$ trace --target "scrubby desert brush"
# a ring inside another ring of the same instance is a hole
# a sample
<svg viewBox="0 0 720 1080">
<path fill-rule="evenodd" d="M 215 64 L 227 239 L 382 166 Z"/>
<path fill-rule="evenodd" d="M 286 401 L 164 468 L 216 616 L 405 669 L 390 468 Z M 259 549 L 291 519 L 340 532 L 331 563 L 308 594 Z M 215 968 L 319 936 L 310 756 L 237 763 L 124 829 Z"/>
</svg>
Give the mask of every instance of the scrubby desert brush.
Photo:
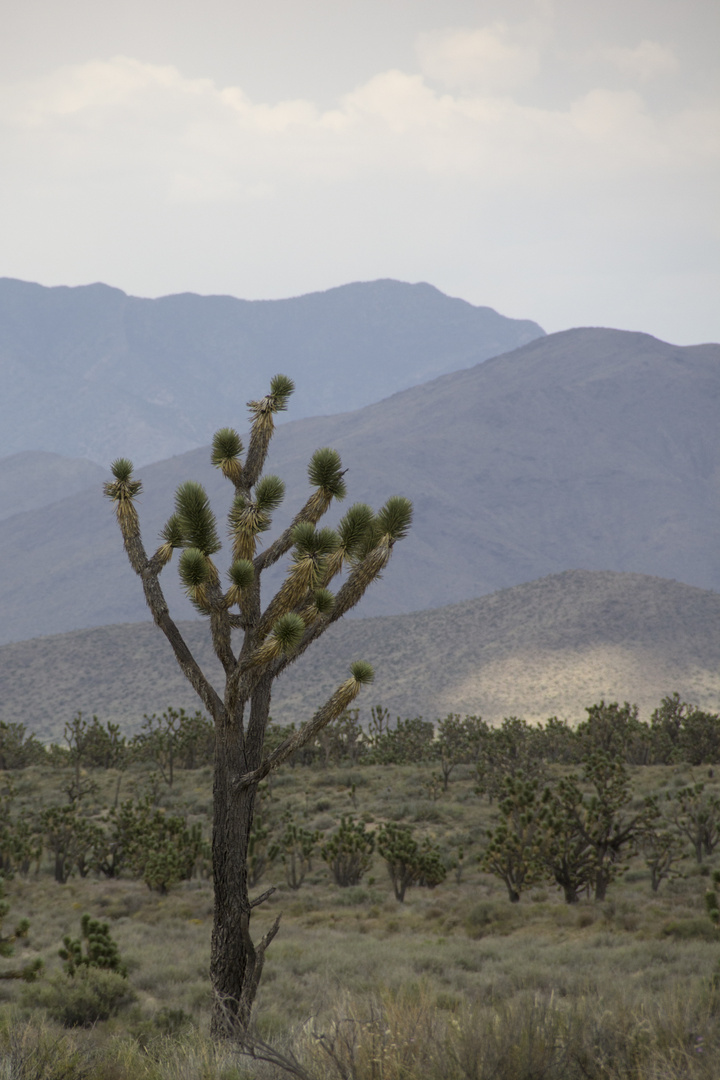
<svg viewBox="0 0 720 1080">
<path fill-rule="evenodd" d="M 281 831 L 284 810 L 289 807 L 304 829 L 330 837 L 349 810 L 349 793 L 355 783 L 354 816 L 375 834 L 387 822 L 412 829 L 418 839 L 438 846 L 449 864 L 461 846 L 465 863 L 460 882 L 451 874 L 434 890 L 410 889 L 399 906 L 377 848 L 359 885 L 339 889 L 322 860 L 314 860 L 299 890 L 288 888 L 282 863 L 269 863 L 257 891 L 276 885 L 278 892 L 268 901 L 267 924 L 283 909 L 284 931 L 276 945 L 258 1001 L 260 1033 L 267 1042 L 290 1045 L 307 1068 L 318 1063 L 302 1057 L 292 1032 L 312 1015 L 329 1026 L 341 987 L 353 987 L 353 1014 L 366 1015 L 372 1000 L 425 993 L 447 1035 L 444 1061 L 431 1065 L 448 1069 L 462 1051 L 464 1062 L 485 1060 L 466 1026 L 459 1035 L 452 1021 L 472 1015 L 479 1033 L 497 1029 L 497 1047 L 507 1046 L 531 1001 L 559 1022 L 572 1008 L 586 1049 L 595 1041 L 601 1057 L 585 1060 L 585 1069 L 606 1067 L 611 1054 L 635 1053 L 639 1080 L 673 1080 L 710 1077 L 705 1064 L 719 1048 L 715 1044 L 717 931 L 704 909 L 708 878 L 719 864 L 717 849 L 697 864 L 688 841 L 677 880 L 664 879 L 654 894 L 645 852 L 630 856 L 600 904 L 584 898 L 568 908 L 557 888 L 544 882 L 528 886 L 518 904 L 510 905 L 503 882 L 480 869 L 477 859 L 498 819 L 499 805 L 475 794 L 473 767 L 465 764 L 453 771 L 447 792 L 434 802 L 419 795 L 438 763 L 286 768 L 268 795 L 265 809 L 270 837 Z M 55 883 L 46 857 L 38 874 L 18 875 L 5 885 L 15 914 L 32 918 L 31 949 L 45 958 L 50 983 L 58 970 L 57 950 L 65 934 L 75 931 L 82 911 L 109 923 L 139 1000 L 100 1026 L 95 1038 L 150 1030 L 161 1005 L 189 1018 L 189 1027 L 206 1025 L 210 1003 L 207 961 L 211 890 L 201 878 L 176 884 L 162 897 L 137 880 L 71 876 L 64 886 Z M 719 790 L 715 780 L 686 766 L 630 766 L 631 810 L 653 794 L 663 807 L 666 792 L 679 792 L 702 780 L 709 795 Z M 209 771 L 179 769 L 171 788 L 160 784 L 160 813 L 180 816 L 192 804 L 194 819 L 207 829 Z M 63 801 L 64 771 L 33 767 L 16 775 L 15 809 L 23 816 L 40 802 Z M 131 800 L 142 799 L 150 769 L 138 762 L 123 773 L 123 790 Z M 97 812 L 113 803 L 117 773 L 98 770 Z M 580 773 L 576 765 L 550 764 L 549 778 Z M 2 988 L 6 1003 L 18 998 L 15 984 Z M 666 1033 L 659 1028 L 662 1009 L 671 1018 Z M 526 1036 L 548 1029 L 525 1027 Z M 490 1057 L 482 1067 L 490 1077 Z"/>
</svg>

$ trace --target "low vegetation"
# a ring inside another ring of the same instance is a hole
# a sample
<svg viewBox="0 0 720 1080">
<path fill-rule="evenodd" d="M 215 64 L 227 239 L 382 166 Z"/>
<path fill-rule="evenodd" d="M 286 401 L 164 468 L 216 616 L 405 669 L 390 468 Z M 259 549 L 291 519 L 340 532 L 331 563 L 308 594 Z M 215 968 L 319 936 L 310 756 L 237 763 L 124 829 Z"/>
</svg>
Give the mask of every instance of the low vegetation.
<svg viewBox="0 0 720 1080">
<path fill-rule="evenodd" d="M 421 1076 L 440 1080 L 711 1079 L 720 1053 L 719 903 L 720 719 L 670 697 L 644 723 L 631 706 L 596 704 L 575 731 L 552 720 L 536 729 L 513 717 L 494 730 L 475 717 L 449 716 L 434 725 L 418 718 L 395 722 L 378 706 L 365 725 L 353 710 L 307 745 L 262 787 L 250 845 L 254 895 L 267 894 L 260 926 L 282 919 L 258 993 L 256 1023 L 243 1049 L 213 1046 L 207 1036 L 212 1001 L 208 965 L 213 900 L 209 862 L 212 738 L 207 720 L 172 710 L 146 721 L 140 737 L 128 739 L 110 725 L 78 716 L 68 722 L 64 746 L 42 747 L 19 725 L 0 725 L 0 855 L 3 871 L 0 1054 L 12 1077 L 182 1078 L 309 1077 L 315 1080 L 398 1080 Z"/>
</svg>

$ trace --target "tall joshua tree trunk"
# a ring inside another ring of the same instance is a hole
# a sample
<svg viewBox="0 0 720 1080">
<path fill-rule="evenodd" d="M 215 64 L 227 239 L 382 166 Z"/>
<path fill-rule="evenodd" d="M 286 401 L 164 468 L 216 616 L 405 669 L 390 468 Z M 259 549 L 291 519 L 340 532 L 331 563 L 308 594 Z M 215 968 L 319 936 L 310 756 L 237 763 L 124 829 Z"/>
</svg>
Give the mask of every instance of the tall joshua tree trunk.
<svg viewBox="0 0 720 1080">
<path fill-rule="evenodd" d="M 270 529 L 271 515 L 283 499 L 284 485 L 277 476 L 262 476 L 276 413 L 284 409 L 294 386 L 286 376 L 275 376 L 268 396 L 249 403 L 252 420 L 249 446 L 243 462 L 243 444 L 234 429 L 220 429 L 213 439 L 212 461 L 235 488 L 228 519 L 232 548 L 228 588 L 223 588 L 212 556 L 220 549 L 216 521 L 203 486 L 188 480 L 175 494 L 175 511 L 164 526 L 158 550 L 149 558 L 143 545 L 135 502 L 142 488 L 130 462 L 123 458 L 112 463 L 113 480 L 105 485 L 105 493 L 113 502 L 130 564 L 141 580 L 151 615 L 170 643 L 177 661 L 216 725 L 213 800 L 213 874 L 215 898 L 210 970 L 214 996 L 212 1031 L 217 1037 L 242 1034 L 248 1026 L 268 947 L 279 929 L 279 917 L 258 942 L 250 934 L 252 912 L 273 890 L 251 899 L 248 890 L 248 845 L 258 784 L 272 771 L 348 708 L 363 684 L 372 681 L 372 669 L 365 662 L 352 663 L 350 676 L 304 725 L 269 754 L 264 751 L 273 681 L 335 621 L 355 606 L 389 561 L 395 542 L 407 535 L 413 511 L 409 500 L 394 495 L 377 514 L 364 504 L 353 504 L 335 529 L 315 527 L 334 500 L 345 497 L 344 473 L 338 453 L 326 447 L 315 451 L 307 471 L 313 490 L 289 527 L 262 551 L 258 551 L 261 534 Z M 176 550 L 180 549 L 179 572 L 185 590 L 198 611 L 208 619 L 213 648 L 224 670 L 224 686 L 219 690 L 208 682 L 170 615 L 158 578 Z M 284 583 L 263 611 L 260 599 L 261 573 L 289 554 L 289 563 Z M 232 630 L 241 631 L 240 648 L 233 647 Z M 340 585 L 333 594 L 328 587 L 336 578 Z"/>
</svg>

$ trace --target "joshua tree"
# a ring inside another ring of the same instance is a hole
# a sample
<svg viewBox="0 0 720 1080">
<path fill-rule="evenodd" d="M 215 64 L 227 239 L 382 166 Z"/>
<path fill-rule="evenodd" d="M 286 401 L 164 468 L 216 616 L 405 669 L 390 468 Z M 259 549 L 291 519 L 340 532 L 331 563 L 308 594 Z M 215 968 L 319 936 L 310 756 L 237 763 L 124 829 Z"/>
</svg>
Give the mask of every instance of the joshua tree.
<svg viewBox="0 0 720 1080">
<path fill-rule="evenodd" d="M 378 851 L 386 863 L 396 899 L 403 903 L 407 887 L 420 884 L 433 888 L 446 878 L 446 869 L 441 860 L 439 850 L 427 837 L 423 844 L 419 845 L 412 835 L 410 828 L 389 822 L 378 829 Z"/>
<path fill-rule="evenodd" d="M 105 485 L 105 494 L 113 500 L 129 562 L 140 578 L 153 619 L 168 638 L 180 667 L 215 723 L 213 858 L 215 904 L 211 951 L 211 976 L 215 999 L 212 1030 L 216 1036 L 241 1034 L 247 1027 L 267 948 L 278 931 L 279 918 L 257 943 L 250 936 L 251 912 L 272 890 L 251 901 L 248 894 L 248 854 L 255 799 L 260 781 L 347 709 L 363 684 L 372 681 L 372 668 L 365 662 L 352 663 L 350 676 L 318 711 L 270 752 L 264 750 L 273 681 L 333 623 L 355 605 L 386 566 L 396 541 L 407 535 L 413 510 L 408 499 L 392 496 L 377 515 L 365 504 L 352 505 L 336 529 L 315 527 L 334 500 L 345 496 L 344 472 L 338 453 L 326 447 L 315 451 L 307 471 L 313 491 L 286 530 L 260 552 L 257 546 L 285 492 L 279 477 L 262 473 L 274 427 L 274 415 L 284 409 L 295 386 L 286 376 L 274 376 L 268 396 L 250 403 L 251 431 L 245 460 L 238 432 L 226 427 L 214 435 L 211 460 L 235 488 L 228 519 L 232 550 L 228 588 L 223 588 L 213 557 L 222 546 L 207 495 L 200 483 L 184 482 L 175 494 L 175 511 L 164 526 L 158 551 L 148 557 L 142 540 L 135 501 L 142 488 L 130 462 L 121 458 L 112 464 L 113 480 Z M 204 675 L 170 615 L 158 578 L 175 550 L 180 548 L 179 573 L 185 590 L 198 611 L 208 619 L 213 646 L 224 672 L 224 687 L 218 691 Z M 292 551 L 285 581 L 263 611 L 260 599 L 261 574 Z M 327 586 L 344 571 L 341 584 L 334 595 Z M 241 631 L 239 649 L 232 638 L 232 631 Z"/>
<path fill-rule="evenodd" d="M 489 844 L 481 860 L 483 869 L 501 878 L 506 884 L 510 901 L 514 903 L 519 902 L 523 889 L 538 882 L 543 877 L 543 868 L 540 859 L 540 852 L 542 832 L 537 780 L 524 780 L 519 776 L 506 776 L 503 781 L 503 795 L 499 805 L 501 820 L 489 836 Z"/>
<path fill-rule="evenodd" d="M 358 886 L 362 877 L 371 864 L 375 843 L 374 833 L 366 831 L 365 823 L 356 821 L 352 816 L 342 816 L 340 824 L 321 849 L 321 856 L 331 870 L 336 883 L 341 887 Z"/>
<path fill-rule="evenodd" d="M 658 816 L 657 805 L 651 798 L 644 799 L 641 809 L 634 808 L 627 770 L 622 762 L 612 758 L 602 750 L 588 752 L 584 759 L 582 781 L 591 787 L 587 795 L 583 791 L 578 777 L 563 776 L 553 788 L 545 788 L 540 815 L 545 834 L 540 853 L 541 860 L 563 890 L 568 903 L 576 903 L 580 890 L 594 886 L 595 900 L 604 900 L 608 885 L 619 873 L 623 859 L 635 851 Z"/>
</svg>

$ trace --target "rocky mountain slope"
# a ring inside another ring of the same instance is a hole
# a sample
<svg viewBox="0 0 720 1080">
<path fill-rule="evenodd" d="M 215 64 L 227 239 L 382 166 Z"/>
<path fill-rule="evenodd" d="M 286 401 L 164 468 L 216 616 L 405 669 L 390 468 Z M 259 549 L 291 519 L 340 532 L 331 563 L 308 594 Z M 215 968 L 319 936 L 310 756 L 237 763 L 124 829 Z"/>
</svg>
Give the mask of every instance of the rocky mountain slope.
<svg viewBox="0 0 720 1080">
<path fill-rule="evenodd" d="M 510 714 L 541 721 L 554 714 L 574 722 L 584 717 L 584 707 L 602 699 L 638 702 L 645 719 L 664 696 L 677 690 L 685 699 L 716 712 L 720 707 L 720 595 L 674 582 L 637 574 L 571 571 L 443 608 L 386 617 L 345 620 L 329 630 L 276 684 L 271 715 L 281 723 L 305 721 L 346 676 L 349 662 L 364 658 L 374 665 L 377 680 L 357 700 L 366 719 L 373 704 L 380 703 L 394 715 L 439 718 L 450 712 L 478 714 L 495 723 Z M 21 721 L 45 738 L 60 740 L 64 723 L 78 710 L 121 722 L 128 731 L 138 726 L 144 713 L 160 712 L 170 705 L 194 711 L 200 704 L 183 677 L 161 632 L 148 623 L 102 627 L 0 647 L 0 720 Z M 207 674 L 219 675 L 205 626 L 197 620 L 181 628 Z"/>
<path fill-rule="evenodd" d="M 412 533 L 398 548 L 385 576 L 365 598 L 358 613 L 369 616 L 441 607 L 569 569 L 610 570 L 672 578 L 706 589 L 720 589 L 720 424 L 720 345 L 677 348 L 646 335 L 601 329 L 579 329 L 543 337 L 515 351 L 399 393 L 356 412 L 284 423 L 274 438 L 269 467 L 288 482 L 288 500 L 276 520 L 280 528 L 307 494 L 306 464 L 316 446 L 336 446 L 346 467 L 349 498 L 379 505 L 395 491 L 413 498 L 416 511 Z M 15 641 L 68 630 L 147 618 L 139 582 L 129 570 L 110 506 L 95 486 L 41 508 L 18 513 L 1 522 L 0 641 Z M 208 449 L 199 449 L 138 470 L 146 486 L 139 508 L 148 547 L 152 547 L 172 508 L 175 485 L 190 477 L 205 482 L 222 522 L 228 503 L 228 485 L 210 465 Z M 193 617 L 171 564 L 163 578 L 176 617 Z M 218 417 L 243 427 L 244 412 L 233 416 Z"/>
</svg>

